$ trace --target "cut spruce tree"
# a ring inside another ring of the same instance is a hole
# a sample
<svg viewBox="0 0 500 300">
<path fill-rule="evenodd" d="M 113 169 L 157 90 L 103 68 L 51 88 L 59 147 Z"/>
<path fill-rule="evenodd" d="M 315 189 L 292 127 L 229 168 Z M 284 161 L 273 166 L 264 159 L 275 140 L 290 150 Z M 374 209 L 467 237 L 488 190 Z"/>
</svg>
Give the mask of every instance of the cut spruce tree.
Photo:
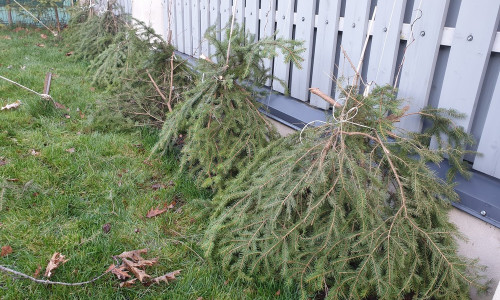
<svg viewBox="0 0 500 300">
<path fill-rule="evenodd" d="M 204 187 L 220 188 L 255 156 L 256 152 L 264 147 L 278 136 L 274 127 L 259 111 L 259 103 L 255 100 L 262 95 L 259 90 L 270 77 L 270 71 L 265 68 L 263 60 L 275 58 L 280 50 L 284 54 L 285 63 L 293 63 L 296 67 L 300 67 L 300 55 L 304 49 L 301 42 L 270 37 L 256 41 L 255 36 L 250 34 L 236 24 L 234 28 L 228 27 L 223 35 L 222 41 L 217 40 L 215 27 L 210 28 L 204 36 L 214 47 L 216 53 L 209 58 L 200 59 L 195 68 L 198 74 L 198 80 L 193 88 L 186 93 L 185 100 L 173 113 L 168 115 L 155 150 L 170 150 L 182 136 L 183 141 L 181 165 L 183 169 L 194 175 Z"/>
<path fill-rule="evenodd" d="M 448 157 L 453 171 L 448 175 L 451 181 L 455 170 L 467 175 L 467 168 L 462 162 L 466 147 L 473 140 L 460 127 L 456 127 L 450 119 L 463 117 L 457 111 L 427 108 L 417 113 L 405 115 L 406 109 L 399 109 L 402 101 L 396 99 L 394 90 L 390 87 L 375 89 L 369 96 L 349 95 L 343 106 L 336 109 L 333 117 L 327 124 L 272 142 L 253 159 L 251 164 L 232 181 L 223 193 L 219 193 L 214 201 L 216 206 L 204 239 L 207 256 L 219 262 L 234 275 L 249 280 L 265 280 L 280 279 L 290 284 L 300 286 L 304 298 L 310 297 L 319 291 L 330 299 L 468 299 L 470 285 L 482 289 L 479 265 L 457 254 L 457 238 L 461 238 L 456 228 L 448 219 L 449 203 L 459 200 L 450 181 L 442 180 L 429 168 L 429 164 L 438 164 Z M 396 127 L 400 118 L 422 118 L 430 121 L 431 126 L 422 133 L 403 132 Z M 432 137 L 440 137 L 439 149 L 431 150 L 428 146 Z"/>
<path fill-rule="evenodd" d="M 116 127 L 117 123 L 127 124 L 139 126 L 150 125 L 162 127 L 166 113 L 171 112 L 174 106 L 182 100 L 182 93 L 193 85 L 195 74 L 186 61 L 175 56 L 174 47 L 168 43 L 150 27 L 144 23 L 125 14 L 116 14 L 122 9 L 115 4 L 111 4 L 107 10 L 98 14 L 94 13 L 87 7 L 81 7 L 77 9 L 72 18 L 69 29 L 66 33 L 66 40 L 75 58 L 89 61 L 88 72 L 94 86 L 110 89 L 112 95 L 104 102 L 100 104 L 102 111 L 96 115 L 96 127 Z"/>
</svg>

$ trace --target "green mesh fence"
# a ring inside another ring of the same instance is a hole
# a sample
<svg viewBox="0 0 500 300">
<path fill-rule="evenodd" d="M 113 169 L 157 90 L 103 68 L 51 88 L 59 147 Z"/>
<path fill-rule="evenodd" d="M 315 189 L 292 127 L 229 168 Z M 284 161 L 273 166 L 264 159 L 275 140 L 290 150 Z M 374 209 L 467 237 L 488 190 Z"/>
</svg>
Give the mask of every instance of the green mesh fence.
<svg viewBox="0 0 500 300">
<path fill-rule="evenodd" d="M 67 8 L 71 6 L 78 1 L 76 0 L 43 1 L 25 0 L 17 0 L 17 2 L 23 6 L 47 26 L 55 26 L 57 22 L 56 13 L 56 8 L 59 18 L 59 22 L 63 25 L 69 21 L 70 15 Z M 0 0 L 0 23 L 7 25 L 24 25 L 41 26 L 38 22 L 16 3 L 12 0 Z M 51 1 L 51 5 L 47 3 Z"/>
</svg>

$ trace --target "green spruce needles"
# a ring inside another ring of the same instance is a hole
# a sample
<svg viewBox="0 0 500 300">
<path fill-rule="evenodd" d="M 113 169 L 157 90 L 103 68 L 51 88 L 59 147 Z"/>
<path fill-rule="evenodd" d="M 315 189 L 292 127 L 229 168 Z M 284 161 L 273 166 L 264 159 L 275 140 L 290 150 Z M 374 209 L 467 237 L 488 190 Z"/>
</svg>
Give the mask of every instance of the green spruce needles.
<svg viewBox="0 0 500 300">
<path fill-rule="evenodd" d="M 449 117 L 461 117 L 455 111 L 427 108 L 415 114 L 405 115 L 392 88 L 377 88 L 367 98 L 360 95 L 349 96 L 343 107 L 335 112 L 334 119 L 322 127 L 304 129 L 299 142 L 299 134 L 275 141 L 259 153 L 252 162 L 215 200 L 218 206 L 211 219 L 204 243 L 207 255 L 218 261 L 234 275 L 250 280 L 269 280 L 277 278 L 300 286 L 304 298 L 311 297 L 318 291 L 324 291 L 328 299 L 468 299 L 470 285 L 482 288 L 475 263 L 457 254 L 456 238 L 460 236 L 455 226 L 448 221 L 449 202 L 459 200 L 451 184 L 438 178 L 427 165 L 441 162 L 445 156 L 449 157 L 454 170 L 467 173 L 461 160 L 471 139 L 461 128 L 454 126 Z M 430 120 L 433 125 L 423 133 L 399 132 L 396 126 L 399 119 L 407 117 L 419 117 Z M 430 139 L 436 135 L 448 136 L 449 146 L 433 150 L 428 147 Z"/>
<path fill-rule="evenodd" d="M 270 37 L 256 41 L 254 36 L 246 32 L 236 24 L 233 30 L 228 27 L 221 42 L 217 40 L 215 28 L 210 28 L 204 36 L 215 48 L 215 54 L 209 59 L 201 59 L 195 68 L 199 77 L 195 87 L 186 93 L 184 102 L 167 118 L 155 150 L 169 150 L 182 134 L 184 139 L 182 151 L 182 167 L 199 179 L 203 186 L 217 188 L 224 187 L 228 179 L 235 176 L 255 155 L 257 151 L 263 148 L 278 136 L 274 126 L 258 111 L 259 105 L 255 100 L 259 95 L 258 89 L 270 78 L 269 71 L 264 67 L 263 58 L 274 59 L 279 49 L 284 54 L 286 62 L 290 62 L 299 67 L 302 60 L 299 55 L 304 50 L 299 42 Z"/>
</svg>

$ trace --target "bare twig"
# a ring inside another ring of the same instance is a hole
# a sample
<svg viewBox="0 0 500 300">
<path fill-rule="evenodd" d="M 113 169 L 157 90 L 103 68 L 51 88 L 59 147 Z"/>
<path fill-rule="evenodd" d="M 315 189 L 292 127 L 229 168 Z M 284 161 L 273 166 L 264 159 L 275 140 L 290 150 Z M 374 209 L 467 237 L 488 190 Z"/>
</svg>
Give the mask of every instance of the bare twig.
<svg viewBox="0 0 500 300">
<path fill-rule="evenodd" d="M 175 52 L 172 52 L 172 55 L 170 61 L 170 85 L 169 96 L 167 104 L 168 109 L 169 107 L 169 112 L 172 112 L 171 104 L 172 102 L 172 95 L 174 87 L 173 85 L 174 69 L 174 63 Z"/>
<path fill-rule="evenodd" d="M 115 267 L 110 269 L 98 276 L 90 280 L 82 282 L 73 283 L 61 282 L 46 280 L 38 279 L 23 273 L 14 270 L 4 266 L 0 265 L 0 271 L 2 271 L 12 276 L 15 276 L 30 280 L 37 283 L 48 285 L 53 285 L 74 286 L 80 286 L 84 285 L 89 284 L 98 280 L 111 271 L 117 267 Z"/>
<path fill-rule="evenodd" d="M 166 97 L 161 91 L 160 89 L 153 78 L 152 77 L 148 70 L 146 70 L 147 74 L 154 86 L 156 90 L 160 96 L 165 102 L 170 113 L 171 111 L 172 113 L 172 109 L 170 103 L 170 102 Z M 171 82 L 172 84 L 172 81 Z"/>
<path fill-rule="evenodd" d="M 309 91 L 314 94 L 318 96 L 335 107 L 338 108 L 342 107 L 342 105 L 340 104 L 332 98 L 324 93 L 318 88 L 310 88 Z"/>
<path fill-rule="evenodd" d="M 233 4 L 232 15 L 231 27 L 230 32 L 228 43 L 228 46 L 226 60 L 226 67 L 230 66 L 229 65 L 229 60 L 231 44 L 231 38 L 233 33 L 236 11 L 238 0 L 235 0 Z"/>
</svg>

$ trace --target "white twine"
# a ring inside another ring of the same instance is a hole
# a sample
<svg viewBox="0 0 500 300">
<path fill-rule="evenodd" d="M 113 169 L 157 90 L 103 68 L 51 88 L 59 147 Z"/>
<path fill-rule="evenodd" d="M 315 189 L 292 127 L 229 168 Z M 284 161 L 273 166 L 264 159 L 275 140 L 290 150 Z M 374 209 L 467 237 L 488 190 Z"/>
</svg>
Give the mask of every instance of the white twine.
<svg viewBox="0 0 500 300">
<path fill-rule="evenodd" d="M 33 18 L 37 21 L 43 26 L 47 29 L 55 36 L 59 35 L 56 33 L 58 32 L 53 31 L 48 27 L 40 20 L 29 11 L 22 5 L 17 1 L 16 0 L 12 0 L 17 4 Z"/>
<path fill-rule="evenodd" d="M 33 90 L 18 83 L 14 81 L 0 75 L 0 79 L 2 79 L 13 84 L 26 90 L 37 95 L 43 99 L 46 100 L 52 100 L 52 98 L 50 95 L 46 94 L 39 93 Z"/>
<path fill-rule="evenodd" d="M 332 113 L 333 118 L 335 122 L 334 121 L 333 125 L 344 123 L 347 123 L 373 130 L 373 128 L 365 125 L 350 121 L 353 119 L 357 116 L 358 112 L 359 112 L 358 107 L 355 106 L 348 110 L 345 115 L 341 115 L 339 120 L 336 118 L 334 113 Z M 302 135 L 306 128 L 316 122 L 324 124 L 328 124 L 328 122 L 323 121 L 319 120 L 315 120 L 308 123 L 304 126 L 300 132 L 299 139 L 300 143 L 302 143 Z M 354 114 L 351 116 L 352 112 Z"/>
</svg>

